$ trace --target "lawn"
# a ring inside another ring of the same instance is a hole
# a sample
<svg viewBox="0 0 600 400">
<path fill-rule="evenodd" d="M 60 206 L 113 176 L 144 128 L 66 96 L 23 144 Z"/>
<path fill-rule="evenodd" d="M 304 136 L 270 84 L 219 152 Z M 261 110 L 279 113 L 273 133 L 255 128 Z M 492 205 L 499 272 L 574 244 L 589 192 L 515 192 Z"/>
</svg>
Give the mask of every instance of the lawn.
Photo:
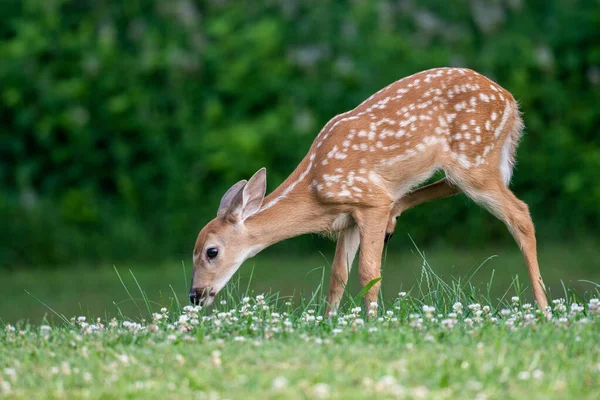
<svg viewBox="0 0 600 400">
<path fill-rule="evenodd" d="M 557 298 L 549 318 L 517 297 L 511 298 L 499 310 L 473 301 L 477 293 L 446 285 L 429 273 L 420 284 L 419 295 L 400 293 L 395 301 L 381 305 L 377 315 L 368 316 L 354 303 L 330 319 L 322 319 L 322 302 L 312 303 L 306 299 L 294 302 L 271 295 L 246 298 L 233 294 L 210 311 L 186 305 L 182 311 L 163 308 L 139 323 L 125 318 L 91 321 L 82 316 L 55 326 L 6 325 L 0 332 L 0 394 L 16 398 L 245 398 L 333 398 L 346 399 L 375 398 L 530 398 L 551 399 L 568 398 L 595 399 L 600 389 L 600 348 L 597 341 L 600 328 L 600 300 L 590 299 L 579 303 Z"/>
<path fill-rule="evenodd" d="M 600 388 L 600 291 L 591 281 L 599 281 L 598 248 L 581 246 L 575 249 L 557 245 L 541 249 L 540 262 L 553 300 L 549 318 L 528 303 L 530 298 L 525 269 L 517 249 L 501 249 L 494 258 L 490 249 L 455 251 L 428 249 L 425 262 L 419 250 L 387 254 L 384 271 L 384 294 L 380 301 L 377 315 L 365 316 L 354 276 L 342 309 L 332 319 L 323 318 L 328 259 L 318 254 L 281 260 L 276 251 L 259 256 L 244 269 L 210 309 L 186 306 L 189 270 L 174 262 L 154 268 L 142 266 L 24 270 L 3 273 L 0 285 L 4 299 L 0 304 L 0 396 L 15 398 L 257 398 L 289 399 L 300 398 L 499 398 L 597 398 Z"/>
<path fill-rule="evenodd" d="M 140 286 L 154 307 L 170 306 L 172 298 L 177 297 L 180 302 L 185 304 L 189 290 L 191 267 L 189 258 L 156 265 L 130 264 L 103 264 L 93 267 L 83 265 L 64 268 L 31 267 L 0 271 L 0 321 L 13 323 L 25 319 L 35 324 L 41 323 L 43 317 L 54 318 L 48 307 L 67 316 L 84 315 L 90 318 L 117 316 L 119 308 L 127 317 L 138 318 L 143 305 Z M 491 280 L 490 292 L 494 300 L 518 293 L 509 288 L 516 276 L 522 284 L 522 297 L 532 301 L 525 264 L 517 246 L 457 249 L 429 247 L 417 249 L 408 238 L 394 237 L 385 258 L 382 275 L 384 298 L 389 301 L 401 290 L 407 291 L 414 287 L 420 276 L 424 255 L 432 269 L 443 278 L 458 277 L 486 291 Z M 303 256 L 295 255 L 287 256 L 281 247 L 276 246 L 245 263 L 233 280 L 257 293 L 266 292 L 277 292 L 285 296 L 294 295 L 308 297 L 328 286 L 329 267 L 333 254 L 333 248 L 316 249 Z M 547 286 L 553 297 L 565 296 L 563 285 L 582 293 L 595 289 L 595 285 L 589 282 L 600 282 L 600 246 L 592 244 L 571 244 L 541 243 L 539 250 L 540 267 Z M 355 294 L 359 291 L 356 268 L 354 268 L 349 281 L 349 292 Z M 132 296 L 124 289 L 115 268 Z"/>
</svg>

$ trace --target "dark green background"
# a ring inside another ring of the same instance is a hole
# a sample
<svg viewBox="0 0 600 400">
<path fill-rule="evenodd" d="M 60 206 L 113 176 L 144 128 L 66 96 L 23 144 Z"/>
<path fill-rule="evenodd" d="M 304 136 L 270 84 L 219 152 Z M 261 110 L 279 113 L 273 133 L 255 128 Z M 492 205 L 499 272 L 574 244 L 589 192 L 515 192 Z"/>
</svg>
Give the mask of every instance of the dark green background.
<svg viewBox="0 0 600 400">
<path fill-rule="evenodd" d="M 478 70 L 511 91 L 520 103 L 527 129 L 518 151 L 518 163 L 513 182 L 514 192 L 529 204 L 542 241 L 597 241 L 600 205 L 600 3 L 594 0 L 546 1 L 505 0 L 489 1 L 323 1 L 61 0 L 3 0 L 0 7 L 0 264 L 12 268 L 24 266 L 189 259 L 196 233 L 215 214 L 219 198 L 230 185 L 266 165 L 271 190 L 293 170 L 324 123 L 338 113 L 348 110 L 386 84 L 418 71 L 439 66 L 463 66 Z M 460 196 L 407 212 L 398 228 L 402 236 L 409 232 L 418 244 L 444 243 L 461 248 L 511 241 L 502 225 Z M 322 242 L 309 236 L 278 248 L 285 253 Z"/>
</svg>

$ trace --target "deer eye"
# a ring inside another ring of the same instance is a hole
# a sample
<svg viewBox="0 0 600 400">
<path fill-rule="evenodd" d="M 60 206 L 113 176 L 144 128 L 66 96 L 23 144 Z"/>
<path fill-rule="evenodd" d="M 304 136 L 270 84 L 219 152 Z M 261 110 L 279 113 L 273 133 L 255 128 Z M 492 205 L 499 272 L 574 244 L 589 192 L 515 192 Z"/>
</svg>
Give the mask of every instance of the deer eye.
<svg viewBox="0 0 600 400">
<path fill-rule="evenodd" d="M 206 252 L 208 258 L 210 259 L 214 259 L 218 254 L 218 249 L 216 248 L 208 248 Z"/>
</svg>

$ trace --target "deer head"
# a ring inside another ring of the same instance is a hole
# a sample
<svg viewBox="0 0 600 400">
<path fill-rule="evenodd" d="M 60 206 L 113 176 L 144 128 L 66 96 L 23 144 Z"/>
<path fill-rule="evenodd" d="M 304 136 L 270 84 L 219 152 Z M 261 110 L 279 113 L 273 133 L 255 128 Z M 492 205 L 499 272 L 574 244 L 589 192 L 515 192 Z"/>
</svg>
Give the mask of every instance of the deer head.
<svg viewBox="0 0 600 400">
<path fill-rule="evenodd" d="M 264 200 L 266 189 L 266 169 L 262 168 L 254 174 L 249 181 L 243 180 L 233 185 L 223 196 L 217 213 L 217 217 L 211 221 L 199 232 L 195 245 L 193 255 L 193 269 L 190 299 L 193 304 L 209 305 L 213 302 L 216 295 L 226 284 L 245 260 L 256 255 L 263 247 L 259 245 L 254 245 L 253 234 L 246 228 L 245 221 L 259 211 Z"/>
</svg>

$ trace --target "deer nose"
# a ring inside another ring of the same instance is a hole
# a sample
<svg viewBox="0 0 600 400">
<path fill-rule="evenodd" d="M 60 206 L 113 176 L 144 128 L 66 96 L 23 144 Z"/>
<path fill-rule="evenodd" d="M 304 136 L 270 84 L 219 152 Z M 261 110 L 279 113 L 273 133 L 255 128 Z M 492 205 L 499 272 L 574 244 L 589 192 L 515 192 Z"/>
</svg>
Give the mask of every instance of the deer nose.
<svg viewBox="0 0 600 400">
<path fill-rule="evenodd" d="M 192 290 L 189 295 L 190 302 L 195 305 L 199 305 L 200 303 L 200 298 L 197 296 L 196 292 Z"/>
<path fill-rule="evenodd" d="M 216 292 L 210 288 L 192 288 L 189 294 L 190 302 L 195 305 L 203 305 L 204 301 L 207 296 L 209 296 L 212 298 L 216 296 Z"/>
</svg>

